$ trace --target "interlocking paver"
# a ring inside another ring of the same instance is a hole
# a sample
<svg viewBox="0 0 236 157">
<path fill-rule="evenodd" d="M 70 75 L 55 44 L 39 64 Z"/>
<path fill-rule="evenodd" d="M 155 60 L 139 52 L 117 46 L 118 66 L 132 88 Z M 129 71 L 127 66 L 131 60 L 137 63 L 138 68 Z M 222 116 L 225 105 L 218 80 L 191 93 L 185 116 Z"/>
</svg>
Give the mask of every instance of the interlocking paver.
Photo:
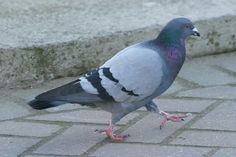
<svg viewBox="0 0 236 157">
<path fill-rule="evenodd" d="M 206 86 L 211 85 L 222 85 L 230 83 L 236 83 L 236 81 L 235 77 L 228 75 L 228 74 L 215 69 L 207 65 L 198 63 L 199 62 L 192 61 L 185 63 L 179 74 L 179 77 L 181 77 L 192 82 L 197 83 L 197 84 Z"/>
<path fill-rule="evenodd" d="M 26 107 L 30 107 L 26 105 L 26 103 L 32 100 L 33 100 L 34 97 L 41 93 L 46 91 L 53 88 L 53 87 L 44 85 L 37 88 L 27 89 L 20 89 L 12 90 L 14 89 L 4 91 L 5 94 L 14 97 L 22 99 L 26 102 L 25 103 Z M 45 110 L 49 112 L 54 112 L 66 110 L 69 110 L 83 108 L 87 108 L 78 104 L 73 104 L 67 103 L 67 104 L 60 106 L 55 107 L 47 109 Z M 58 86 L 53 86 L 56 87 Z"/>
<path fill-rule="evenodd" d="M 131 135 L 131 137 L 127 138 L 127 142 L 134 142 L 153 143 L 159 143 L 167 137 L 171 135 L 173 133 L 178 129 L 188 122 L 190 119 L 194 117 L 193 115 L 185 119 L 187 120 L 183 121 L 179 122 L 181 123 L 167 123 L 161 131 L 159 127 L 160 126 L 162 118 L 156 114 L 153 113 L 148 115 L 147 116 L 140 120 L 125 131 L 125 133 L 127 133 Z"/>
<path fill-rule="evenodd" d="M 198 63 L 210 65 L 217 65 L 224 68 L 234 72 L 236 72 L 236 66 L 235 62 L 236 58 L 236 52 L 231 52 L 233 53 L 229 53 L 217 55 L 205 57 L 203 57 L 195 59 L 196 62 Z"/>
<path fill-rule="evenodd" d="M 89 108 L 86 106 L 82 106 L 79 104 L 74 104 L 66 103 L 66 104 L 59 106 L 54 107 L 46 109 L 45 110 L 49 112 L 56 112 L 60 111 L 73 110 L 83 108 Z"/>
<path fill-rule="evenodd" d="M 22 106 L 21 106 L 18 104 L 10 100 L 6 99 L 6 97 L 4 97 L 0 96 L 0 109 L 1 107 L 0 114 L 0 120 L 4 120 L 20 117 L 25 116 L 29 114 L 31 113 L 27 110 L 27 109 Z"/>
<path fill-rule="evenodd" d="M 78 155 L 82 154 L 91 147 L 105 138 L 106 137 L 99 134 L 94 132 L 95 129 L 102 129 L 102 127 L 100 126 L 86 126 L 82 125 L 78 126 L 75 125 L 68 129 L 60 135 L 59 135 L 40 147 L 34 152 L 39 153 L 46 154 L 65 155 Z"/>
<path fill-rule="evenodd" d="M 46 91 L 47 90 L 52 89 L 49 87 L 38 87 L 40 88 L 20 89 L 12 89 L 4 91 L 6 95 L 10 95 L 15 97 L 20 98 L 24 100 L 26 101 L 24 102 L 27 102 L 31 100 L 36 96 L 41 93 Z"/>
<path fill-rule="evenodd" d="M 34 97 L 41 93 L 46 91 L 57 87 L 69 82 L 73 80 L 76 80 L 76 78 L 72 77 L 68 77 L 64 78 L 53 80 L 49 82 L 42 83 L 41 85 L 38 85 L 32 88 L 24 89 L 11 89 L 3 91 L 8 95 L 11 95 L 25 100 L 28 101 L 32 100 Z"/>
<path fill-rule="evenodd" d="M 166 89 L 168 90 L 164 92 L 163 95 L 169 95 L 181 90 L 182 90 L 187 88 L 183 86 L 183 85 L 178 82 L 178 80 L 175 80 L 173 84 L 171 85 L 169 89 Z"/>
<path fill-rule="evenodd" d="M 26 119 L 42 120 L 53 121 L 57 121 L 74 122 L 93 123 L 95 123 L 108 124 L 110 119 L 111 119 L 111 114 L 107 112 L 100 110 L 78 110 L 80 111 L 75 111 L 67 112 L 52 114 L 41 115 L 28 118 Z M 125 124 L 134 118 L 139 114 L 137 113 L 132 113 L 126 116 L 119 122 L 116 124 Z"/>
<path fill-rule="evenodd" d="M 52 155 L 54 156 L 50 155 L 27 155 L 23 157 L 58 157 L 56 156 Z"/>
<path fill-rule="evenodd" d="M 194 112 L 198 113 L 205 109 L 207 107 L 215 101 L 209 100 L 198 100 L 180 99 L 154 99 L 155 103 L 158 105 L 160 110 L 171 112 Z M 145 106 L 144 108 L 143 106 L 142 110 L 146 110 Z"/>
<path fill-rule="evenodd" d="M 206 131 L 185 131 L 170 143 L 175 144 L 186 145 L 209 146 L 213 146 L 230 147 L 236 147 L 236 133 L 234 132 L 224 132 Z"/>
<path fill-rule="evenodd" d="M 193 125 L 192 124 L 191 128 L 203 129 L 207 129 L 224 130 L 229 130 L 236 131 L 236 124 L 235 126 L 236 118 L 236 113 L 235 115 L 236 107 L 236 102 L 232 102 L 226 102 L 223 104 L 222 104 L 212 111 L 198 121 Z"/>
<path fill-rule="evenodd" d="M 26 149 L 30 147 L 40 141 L 39 140 L 39 139 L 22 138 L 14 137 L 0 137 L 0 153 L 1 157 L 15 157 L 22 153 L 22 152 L 26 151 Z"/>
<path fill-rule="evenodd" d="M 57 125 L 49 124 L 44 124 L 29 122 L 21 122 L 7 121 L 3 121 L 5 122 L 0 122 L 0 134 L 11 135 L 29 136 L 33 136 L 40 137 L 48 136 L 60 129 L 61 128 Z"/>
<path fill-rule="evenodd" d="M 182 147 L 176 146 L 178 147 L 168 146 L 151 145 L 137 144 L 108 144 L 104 146 L 98 149 L 98 150 L 91 154 L 91 157 L 189 157 L 189 153 L 192 156 L 197 157 L 201 157 L 209 151 L 211 149 L 205 148 L 198 148 L 186 147 Z"/>
<path fill-rule="evenodd" d="M 236 149 L 234 148 L 235 149 L 231 148 L 223 148 L 221 149 L 215 153 L 212 157 L 235 157 L 236 155 Z"/>
<path fill-rule="evenodd" d="M 236 87 L 234 86 L 216 86 L 216 87 L 198 88 L 185 91 L 179 93 L 177 96 L 184 97 L 195 97 L 210 98 L 227 99 L 236 99 Z"/>
</svg>

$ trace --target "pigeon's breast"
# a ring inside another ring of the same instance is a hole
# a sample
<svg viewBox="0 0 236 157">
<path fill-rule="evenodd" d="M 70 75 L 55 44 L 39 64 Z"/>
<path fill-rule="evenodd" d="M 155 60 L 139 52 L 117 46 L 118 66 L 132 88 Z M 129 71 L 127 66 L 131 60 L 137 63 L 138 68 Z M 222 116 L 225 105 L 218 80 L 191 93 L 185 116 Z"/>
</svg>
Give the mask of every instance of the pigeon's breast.
<svg viewBox="0 0 236 157">
<path fill-rule="evenodd" d="M 186 51 L 175 48 L 170 48 L 172 49 L 168 49 L 166 54 L 166 58 L 167 62 L 172 68 L 172 69 L 176 69 L 180 70 L 178 69 L 180 65 L 180 67 L 181 67 L 184 61 L 185 57 L 185 52 Z"/>
<path fill-rule="evenodd" d="M 154 95 L 153 97 L 159 96 L 160 95 L 168 89 L 174 81 L 182 66 L 184 62 L 185 58 L 185 50 L 173 48 L 171 48 L 167 50 L 162 50 L 162 52 L 165 52 L 163 56 L 162 55 L 163 60 L 163 64 L 162 69 L 163 73 L 160 85 L 154 93 Z"/>
</svg>

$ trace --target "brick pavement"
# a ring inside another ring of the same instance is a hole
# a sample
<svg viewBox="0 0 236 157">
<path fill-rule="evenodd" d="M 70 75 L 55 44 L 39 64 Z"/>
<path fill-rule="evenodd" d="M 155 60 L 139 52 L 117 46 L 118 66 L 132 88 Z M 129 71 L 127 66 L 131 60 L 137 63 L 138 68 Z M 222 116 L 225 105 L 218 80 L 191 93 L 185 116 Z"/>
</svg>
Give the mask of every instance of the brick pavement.
<svg viewBox="0 0 236 157">
<path fill-rule="evenodd" d="M 60 84 L 75 79 L 73 78 L 66 78 L 55 80 L 27 89 L 0 89 L 0 151 L 1 157 L 76 157 L 130 157 L 134 156 L 139 157 L 187 157 L 191 156 L 196 157 L 236 157 L 236 116 L 235 112 L 236 108 L 236 52 L 198 58 L 186 62 L 179 76 L 172 87 L 163 95 L 157 100 L 161 109 L 174 113 L 185 113 L 189 112 L 193 114 L 183 122 L 179 123 L 168 123 L 163 130 L 159 130 L 160 121 L 160 117 L 152 113 L 147 112 L 144 108 L 139 109 L 121 120 L 116 128 L 117 132 L 128 133 L 132 135 L 127 140 L 121 143 L 113 143 L 108 139 L 101 135 L 94 133 L 95 129 L 105 127 L 109 119 L 109 114 L 101 110 L 84 107 L 74 104 L 70 104 L 55 108 L 39 111 L 34 110 L 27 106 L 26 102 L 41 92 Z"/>
</svg>

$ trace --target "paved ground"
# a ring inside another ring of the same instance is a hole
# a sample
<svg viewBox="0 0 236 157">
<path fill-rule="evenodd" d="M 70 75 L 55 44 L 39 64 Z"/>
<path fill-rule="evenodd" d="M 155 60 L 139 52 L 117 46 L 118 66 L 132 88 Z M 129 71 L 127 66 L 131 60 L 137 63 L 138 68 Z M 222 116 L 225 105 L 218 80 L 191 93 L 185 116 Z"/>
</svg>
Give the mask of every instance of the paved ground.
<svg viewBox="0 0 236 157">
<path fill-rule="evenodd" d="M 226 54 L 193 59 L 186 62 L 178 78 L 172 87 L 162 96 L 158 99 L 160 106 L 163 110 L 175 113 L 189 112 L 193 115 L 180 123 L 168 123 L 163 130 L 159 129 L 161 119 L 156 115 L 141 109 L 129 115 L 118 123 L 117 132 L 128 133 L 132 135 L 125 142 L 119 143 L 113 143 L 108 139 L 93 132 L 98 128 L 104 128 L 109 119 L 109 114 L 100 110 L 95 110 L 77 105 L 68 104 L 68 105 L 44 111 L 36 111 L 29 108 L 25 103 L 37 94 L 48 89 L 76 78 L 66 78 L 47 82 L 39 86 L 28 89 L 0 90 L 0 151 L 1 157 L 72 157 L 76 156 L 91 157 L 129 157 L 133 156 L 140 157 L 187 157 L 191 156 L 196 157 L 236 157 L 236 116 L 235 112 L 236 108 L 236 52 Z"/>
</svg>

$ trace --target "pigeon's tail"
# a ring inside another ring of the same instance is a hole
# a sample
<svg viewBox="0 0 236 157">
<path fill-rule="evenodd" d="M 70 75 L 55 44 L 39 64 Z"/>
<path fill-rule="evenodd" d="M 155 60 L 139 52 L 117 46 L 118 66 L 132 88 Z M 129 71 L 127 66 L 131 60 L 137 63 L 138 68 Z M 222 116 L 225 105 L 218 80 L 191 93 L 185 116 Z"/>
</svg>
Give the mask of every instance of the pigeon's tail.
<svg viewBox="0 0 236 157">
<path fill-rule="evenodd" d="M 36 98 L 28 103 L 32 108 L 40 110 L 43 109 L 54 107 L 69 103 L 74 103 L 94 107 L 95 105 L 94 103 L 102 101 L 102 99 L 97 95 L 89 93 L 86 92 L 81 86 L 78 79 L 74 81 L 60 87 L 50 90 L 39 95 L 35 97 Z"/>
<path fill-rule="evenodd" d="M 67 102 L 59 101 L 46 101 L 34 99 L 35 100 L 33 100 L 27 103 L 33 108 L 39 110 L 45 109 L 58 106 L 65 104 Z"/>
</svg>

